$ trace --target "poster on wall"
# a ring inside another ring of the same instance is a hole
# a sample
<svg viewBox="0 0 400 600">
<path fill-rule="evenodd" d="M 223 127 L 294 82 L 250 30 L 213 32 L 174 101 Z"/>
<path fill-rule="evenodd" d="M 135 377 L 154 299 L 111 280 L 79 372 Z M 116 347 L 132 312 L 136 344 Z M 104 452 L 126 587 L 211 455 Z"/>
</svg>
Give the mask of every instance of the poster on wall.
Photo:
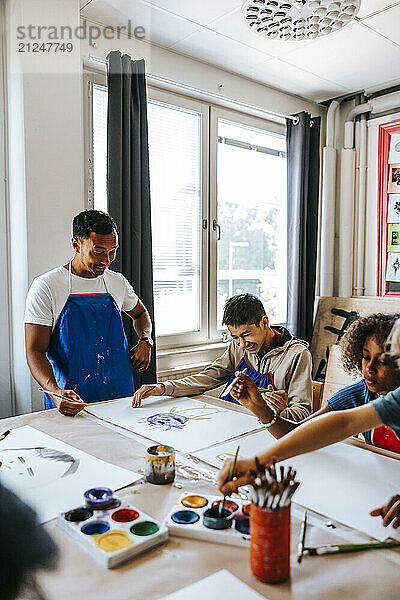
<svg viewBox="0 0 400 600">
<path fill-rule="evenodd" d="M 398 133 L 396 134 L 392 134 L 391 136 L 390 145 L 390 149 L 388 162 L 389 164 L 396 163 L 400 163 L 400 134 Z"/>
<path fill-rule="evenodd" d="M 400 162 L 395 164 L 390 164 L 389 174 L 388 189 L 388 194 L 396 194 L 400 193 Z"/>
<path fill-rule="evenodd" d="M 400 282 L 400 255 L 397 253 L 388 253 L 387 258 L 386 281 L 391 282 Z"/>
<path fill-rule="evenodd" d="M 400 253 L 400 223 L 392 223 L 388 225 L 388 246 L 387 251 L 390 252 Z"/>
<path fill-rule="evenodd" d="M 400 194 L 388 194 L 388 210 L 387 223 L 400 223 Z"/>
</svg>

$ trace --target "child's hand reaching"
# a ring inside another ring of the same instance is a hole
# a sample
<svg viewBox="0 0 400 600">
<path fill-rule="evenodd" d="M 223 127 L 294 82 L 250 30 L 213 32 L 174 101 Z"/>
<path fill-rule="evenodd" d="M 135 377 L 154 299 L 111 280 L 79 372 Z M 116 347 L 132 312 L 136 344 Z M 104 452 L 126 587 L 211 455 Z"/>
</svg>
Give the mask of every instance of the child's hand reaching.
<svg viewBox="0 0 400 600">
<path fill-rule="evenodd" d="M 393 528 L 398 528 L 400 525 L 400 495 L 396 495 L 391 498 L 387 504 L 380 508 L 375 509 L 370 512 L 370 516 L 381 516 L 383 520 L 383 524 L 386 528 L 393 520 Z"/>
</svg>

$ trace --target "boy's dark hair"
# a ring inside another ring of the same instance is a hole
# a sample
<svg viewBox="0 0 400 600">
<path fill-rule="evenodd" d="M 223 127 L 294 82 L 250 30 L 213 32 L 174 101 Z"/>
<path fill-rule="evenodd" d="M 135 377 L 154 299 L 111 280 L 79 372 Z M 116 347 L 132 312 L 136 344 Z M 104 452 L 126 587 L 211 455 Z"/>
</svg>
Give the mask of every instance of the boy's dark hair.
<svg viewBox="0 0 400 600">
<path fill-rule="evenodd" d="M 90 237 L 90 233 L 94 232 L 101 235 L 107 235 L 113 232 L 118 233 L 118 228 L 113 218 L 108 214 L 102 211 L 96 210 L 85 210 L 76 215 L 73 220 L 73 230 L 72 234 L 74 238 L 86 239 Z"/>
<path fill-rule="evenodd" d="M 253 295 L 247 293 L 237 295 L 230 298 L 225 303 L 222 322 L 223 325 L 232 326 L 238 326 L 246 324 L 256 324 L 258 327 L 261 320 L 266 314 L 264 307 L 260 299 Z"/>
<path fill-rule="evenodd" d="M 398 314 L 391 315 L 378 313 L 359 318 L 348 327 L 345 332 L 339 343 L 342 354 L 342 363 L 344 368 L 347 373 L 355 375 L 360 375 L 362 371 L 362 365 L 363 349 L 366 339 L 372 336 L 380 346 L 381 344 L 384 351 L 385 342 L 394 324 L 400 315 Z M 396 363 L 385 355 L 385 359 L 395 368 Z"/>
</svg>

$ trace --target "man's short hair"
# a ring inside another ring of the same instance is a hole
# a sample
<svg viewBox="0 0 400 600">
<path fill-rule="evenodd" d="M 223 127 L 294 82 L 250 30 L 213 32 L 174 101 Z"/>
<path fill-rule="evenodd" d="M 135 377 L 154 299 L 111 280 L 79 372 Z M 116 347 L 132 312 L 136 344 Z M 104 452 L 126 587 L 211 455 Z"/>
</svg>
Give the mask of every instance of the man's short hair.
<svg viewBox="0 0 400 600">
<path fill-rule="evenodd" d="M 73 221 L 72 234 L 74 238 L 86 239 L 90 237 L 90 233 L 93 232 L 102 235 L 108 235 L 114 232 L 118 235 L 118 228 L 113 218 L 108 214 L 102 211 L 96 210 L 84 210 L 74 217 Z"/>
<path fill-rule="evenodd" d="M 239 294 L 228 299 L 225 304 L 224 309 L 222 323 L 223 325 L 232 326 L 238 326 L 248 324 L 255 324 L 258 326 L 261 320 L 266 314 L 264 307 L 260 299 L 253 295 L 248 293 L 246 294 Z"/>
</svg>

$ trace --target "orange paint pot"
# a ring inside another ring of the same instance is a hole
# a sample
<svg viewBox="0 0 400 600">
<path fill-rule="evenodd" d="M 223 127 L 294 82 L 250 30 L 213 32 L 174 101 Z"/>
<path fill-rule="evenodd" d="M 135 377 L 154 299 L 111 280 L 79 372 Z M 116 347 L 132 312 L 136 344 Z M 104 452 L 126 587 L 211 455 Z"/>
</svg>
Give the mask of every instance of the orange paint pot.
<svg viewBox="0 0 400 600">
<path fill-rule="evenodd" d="M 266 583 L 278 583 L 284 581 L 289 578 L 290 572 L 290 505 L 280 510 L 267 510 L 252 504 L 250 510 L 250 565 L 252 573 L 259 579 Z"/>
</svg>

